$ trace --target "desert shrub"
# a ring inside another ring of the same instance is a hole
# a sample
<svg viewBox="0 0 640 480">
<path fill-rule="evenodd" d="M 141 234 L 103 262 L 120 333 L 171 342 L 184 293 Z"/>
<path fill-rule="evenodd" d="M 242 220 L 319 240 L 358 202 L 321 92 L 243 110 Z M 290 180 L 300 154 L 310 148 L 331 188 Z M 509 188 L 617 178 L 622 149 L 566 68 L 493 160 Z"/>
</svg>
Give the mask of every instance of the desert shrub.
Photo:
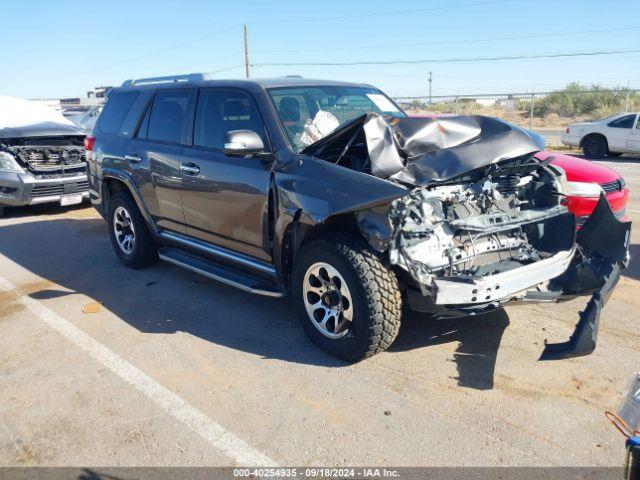
<svg viewBox="0 0 640 480">
<path fill-rule="evenodd" d="M 561 117 L 588 116 L 603 116 L 623 111 L 627 92 L 622 89 L 606 89 L 598 85 L 584 86 L 579 83 L 574 82 L 559 90 L 536 100 L 534 108 L 534 115 L 540 117 L 556 114 Z M 630 94 L 630 106 L 640 100 L 640 95 L 634 92 Z"/>
</svg>

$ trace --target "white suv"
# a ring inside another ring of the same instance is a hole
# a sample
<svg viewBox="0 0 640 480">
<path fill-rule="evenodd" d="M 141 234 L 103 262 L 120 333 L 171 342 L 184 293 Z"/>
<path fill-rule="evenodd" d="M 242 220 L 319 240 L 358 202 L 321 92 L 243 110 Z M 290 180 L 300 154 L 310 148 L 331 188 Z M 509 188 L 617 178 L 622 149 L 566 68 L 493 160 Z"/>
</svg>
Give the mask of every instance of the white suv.
<svg viewBox="0 0 640 480">
<path fill-rule="evenodd" d="M 582 148 L 585 156 L 592 159 L 600 158 L 606 155 L 613 156 L 618 156 L 624 153 L 640 153 L 640 124 L 637 113 L 622 113 L 591 122 L 579 123 L 569 125 L 561 139 L 563 144 Z"/>
</svg>

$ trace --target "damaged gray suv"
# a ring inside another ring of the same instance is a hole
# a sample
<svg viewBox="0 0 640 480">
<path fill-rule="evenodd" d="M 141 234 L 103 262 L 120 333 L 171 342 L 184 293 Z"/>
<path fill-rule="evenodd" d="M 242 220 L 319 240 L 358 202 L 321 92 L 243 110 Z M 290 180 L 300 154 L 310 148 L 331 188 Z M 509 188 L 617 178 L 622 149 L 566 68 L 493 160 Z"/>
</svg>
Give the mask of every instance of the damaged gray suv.
<svg viewBox="0 0 640 480">
<path fill-rule="evenodd" d="M 89 197 L 84 146 L 85 133 L 81 132 L 69 121 L 56 111 L 29 101 L 0 95 L 0 218 L 4 215 L 6 209 L 11 207 L 49 203 L 57 203 L 63 206 L 79 204 Z"/>
<path fill-rule="evenodd" d="M 91 200 L 106 219 L 113 249 L 124 264 L 137 269 L 160 259 L 247 291 L 275 297 L 290 295 L 307 335 L 320 347 L 348 361 L 358 361 L 388 348 L 397 336 L 404 307 L 427 313 L 429 318 L 471 315 L 498 309 L 511 302 L 557 302 L 583 295 L 591 296 L 569 342 L 546 346 L 541 358 L 552 359 L 589 354 L 595 347 L 600 313 L 628 260 L 630 224 L 617 221 L 603 195 L 592 217 L 576 232 L 576 219 L 563 204 L 568 187 L 564 171 L 532 156 L 543 147 L 533 134 L 497 119 L 479 116 L 410 118 L 382 92 L 368 85 L 290 78 L 266 80 L 213 80 L 201 74 L 128 81 L 112 92 L 87 146 Z"/>
</svg>

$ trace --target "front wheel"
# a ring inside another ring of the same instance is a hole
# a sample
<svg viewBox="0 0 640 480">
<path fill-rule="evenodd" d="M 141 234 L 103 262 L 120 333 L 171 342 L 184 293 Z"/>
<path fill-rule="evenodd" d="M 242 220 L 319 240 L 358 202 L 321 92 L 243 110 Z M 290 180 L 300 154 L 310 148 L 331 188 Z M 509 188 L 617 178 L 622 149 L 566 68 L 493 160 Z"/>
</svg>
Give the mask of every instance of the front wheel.
<svg viewBox="0 0 640 480">
<path fill-rule="evenodd" d="M 348 362 L 356 362 L 385 350 L 392 344 L 398 334 L 401 318 L 401 295 L 396 277 L 389 267 L 357 237 L 346 235 L 332 235 L 325 239 L 313 241 L 303 246 L 296 258 L 292 276 L 292 297 L 304 330 L 316 345 Z"/>
</svg>

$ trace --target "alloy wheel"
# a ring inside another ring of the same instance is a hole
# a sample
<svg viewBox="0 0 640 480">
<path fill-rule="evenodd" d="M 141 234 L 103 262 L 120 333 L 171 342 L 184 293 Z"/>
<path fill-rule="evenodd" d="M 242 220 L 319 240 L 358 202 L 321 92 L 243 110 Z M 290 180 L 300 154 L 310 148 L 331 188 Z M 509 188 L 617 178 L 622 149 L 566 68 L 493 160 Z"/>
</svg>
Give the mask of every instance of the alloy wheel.
<svg viewBox="0 0 640 480">
<path fill-rule="evenodd" d="M 129 255 L 134 251 L 136 239 L 135 236 L 135 230 L 131 216 L 127 210 L 124 207 L 120 206 L 115 209 L 113 216 L 113 227 L 117 244 L 123 253 Z"/>
<path fill-rule="evenodd" d="M 342 275 L 332 266 L 324 262 L 318 262 L 309 267 L 304 276 L 303 292 L 305 308 L 311 322 L 323 335 L 331 339 L 340 339 L 347 335 L 352 325 L 353 313 L 353 306 L 351 293 Z"/>
</svg>

